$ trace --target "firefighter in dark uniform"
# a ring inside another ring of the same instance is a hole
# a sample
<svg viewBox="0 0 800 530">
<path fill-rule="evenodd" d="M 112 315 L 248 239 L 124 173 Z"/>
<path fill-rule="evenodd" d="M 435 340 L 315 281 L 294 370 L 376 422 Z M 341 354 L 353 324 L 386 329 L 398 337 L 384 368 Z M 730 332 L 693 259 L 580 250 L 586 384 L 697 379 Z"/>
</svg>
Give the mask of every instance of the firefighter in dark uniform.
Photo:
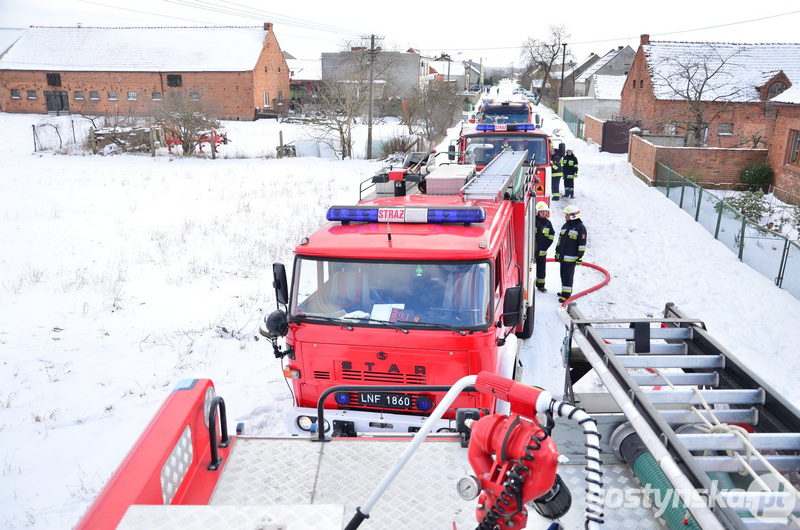
<svg viewBox="0 0 800 530">
<path fill-rule="evenodd" d="M 555 260 L 560 263 L 562 287 L 558 294 L 560 303 L 572 296 L 575 267 L 582 264 L 582 258 L 586 250 L 587 232 L 580 218 L 580 211 L 576 206 L 570 205 L 565 210 L 566 223 L 561 228 L 555 252 Z"/>
<path fill-rule="evenodd" d="M 536 254 L 535 258 L 536 268 L 536 276 L 535 281 L 537 289 L 542 292 L 546 292 L 545 283 L 546 269 L 547 251 L 554 241 L 554 230 L 551 222 L 548 217 L 549 208 L 546 202 L 541 201 L 536 204 L 537 217 L 536 215 L 536 235 L 535 242 Z"/>
<path fill-rule="evenodd" d="M 574 179 L 578 177 L 578 161 L 572 150 L 568 149 L 562 161 L 563 168 L 564 186 L 565 190 L 564 195 L 565 198 L 574 198 Z"/>
<path fill-rule="evenodd" d="M 556 149 L 551 149 L 551 199 L 557 201 L 561 199 L 560 189 L 560 184 L 563 173 L 563 161 Z"/>
</svg>

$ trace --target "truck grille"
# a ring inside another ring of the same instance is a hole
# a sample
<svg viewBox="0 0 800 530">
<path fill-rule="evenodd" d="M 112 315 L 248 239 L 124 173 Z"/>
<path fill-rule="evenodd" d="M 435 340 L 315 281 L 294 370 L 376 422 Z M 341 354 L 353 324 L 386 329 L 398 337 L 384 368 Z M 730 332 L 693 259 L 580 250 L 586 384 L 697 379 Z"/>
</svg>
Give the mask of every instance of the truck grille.
<svg viewBox="0 0 800 530">
<path fill-rule="evenodd" d="M 324 371 L 314 371 L 312 376 L 316 379 L 319 379 L 330 380 L 331 378 L 330 372 Z"/>
<path fill-rule="evenodd" d="M 402 374 L 394 373 L 369 371 L 369 372 L 354 370 L 342 370 L 342 379 L 346 381 L 359 381 L 386 384 L 405 384 L 420 385 L 427 384 L 427 379 L 425 375 L 415 374 Z"/>
</svg>

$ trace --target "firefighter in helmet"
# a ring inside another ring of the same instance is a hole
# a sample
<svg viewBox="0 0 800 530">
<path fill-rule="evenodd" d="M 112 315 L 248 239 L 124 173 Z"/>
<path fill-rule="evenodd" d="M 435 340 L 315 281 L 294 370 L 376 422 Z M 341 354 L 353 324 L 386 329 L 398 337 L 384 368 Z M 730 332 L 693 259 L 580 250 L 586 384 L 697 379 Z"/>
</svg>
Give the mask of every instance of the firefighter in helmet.
<svg viewBox="0 0 800 530">
<path fill-rule="evenodd" d="M 586 229 L 581 219 L 580 210 L 573 204 L 564 209 L 566 221 L 560 230 L 555 252 L 555 258 L 560 264 L 562 288 L 558 294 L 560 303 L 572 296 L 575 267 L 582 264 L 582 258 L 586 250 L 587 234 Z"/>
<path fill-rule="evenodd" d="M 536 272 L 535 283 L 538 290 L 542 292 L 546 292 L 545 283 L 546 269 L 547 251 L 554 241 L 554 230 L 551 222 L 548 217 L 549 211 L 549 207 L 545 201 L 539 201 L 536 205 L 536 209 L 537 213 L 536 218 L 535 254 Z"/>
<path fill-rule="evenodd" d="M 559 201 L 561 197 L 560 190 L 560 184 L 563 174 L 563 162 L 558 150 L 552 147 L 551 152 L 551 194 L 552 200 Z"/>
<path fill-rule="evenodd" d="M 574 198 L 574 179 L 578 177 L 578 161 L 572 150 L 568 148 L 562 162 L 564 182 L 564 198 Z"/>
</svg>

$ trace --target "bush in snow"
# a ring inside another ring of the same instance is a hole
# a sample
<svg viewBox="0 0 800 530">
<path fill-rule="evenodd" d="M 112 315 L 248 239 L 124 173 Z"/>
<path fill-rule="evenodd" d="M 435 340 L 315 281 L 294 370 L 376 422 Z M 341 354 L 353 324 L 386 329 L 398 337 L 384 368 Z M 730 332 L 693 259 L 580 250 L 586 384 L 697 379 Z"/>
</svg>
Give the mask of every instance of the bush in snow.
<svg viewBox="0 0 800 530">
<path fill-rule="evenodd" d="M 770 166 L 759 163 L 756 163 L 741 171 L 740 176 L 740 180 L 741 182 L 749 185 L 751 191 L 761 190 L 763 193 L 771 183 L 773 178 L 773 171 Z"/>
<path fill-rule="evenodd" d="M 742 213 L 748 219 L 756 223 L 760 223 L 761 219 L 770 212 L 770 206 L 762 191 L 747 191 L 725 201 L 731 206 Z M 722 203 L 718 203 L 716 208 L 720 208 Z"/>
</svg>

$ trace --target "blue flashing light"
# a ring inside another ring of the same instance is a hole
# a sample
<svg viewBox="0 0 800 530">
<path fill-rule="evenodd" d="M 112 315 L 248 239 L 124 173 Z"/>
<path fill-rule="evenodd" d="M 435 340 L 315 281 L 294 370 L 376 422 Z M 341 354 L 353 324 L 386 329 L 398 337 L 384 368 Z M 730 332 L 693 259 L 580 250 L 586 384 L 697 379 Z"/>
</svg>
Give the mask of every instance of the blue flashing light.
<svg viewBox="0 0 800 530">
<path fill-rule="evenodd" d="M 326 215 L 326 219 L 329 221 L 354 222 L 378 222 L 378 208 L 354 207 L 330 207 Z"/>
<path fill-rule="evenodd" d="M 329 209 L 326 216 L 327 220 L 346 223 L 353 222 L 382 222 L 443 224 L 450 223 L 480 223 L 486 221 L 486 211 L 481 207 L 422 208 L 417 207 L 411 208 L 388 208 L 359 206 L 349 207 L 342 207 L 336 206 Z"/>
<path fill-rule="evenodd" d="M 524 124 L 506 124 L 502 130 L 503 132 L 524 131 L 531 131 L 536 129 L 535 124 L 526 123 Z M 495 124 L 479 124 L 476 128 L 477 131 L 493 131 L 497 130 Z"/>
<path fill-rule="evenodd" d="M 479 131 L 494 131 L 496 127 L 492 124 L 493 125 L 483 124 L 478 124 L 476 128 Z"/>
<path fill-rule="evenodd" d="M 515 127 L 518 131 L 535 130 L 535 125 L 533 124 L 519 124 Z"/>
<path fill-rule="evenodd" d="M 418 410 L 422 412 L 427 412 L 433 409 L 433 401 L 428 397 L 424 395 L 420 395 L 415 401 L 415 404 Z"/>
<path fill-rule="evenodd" d="M 437 224 L 446 223 L 480 223 L 486 221 L 486 211 L 481 207 L 467 207 L 463 208 L 435 209 L 428 209 L 428 222 Z"/>
<path fill-rule="evenodd" d="M 348 405 L 350 402 L 350 398 L 348 394 L 343 392 L 339 392 L 335 393 L 335 400 L 337 404 L 341 406 Z"/>
</svg>

